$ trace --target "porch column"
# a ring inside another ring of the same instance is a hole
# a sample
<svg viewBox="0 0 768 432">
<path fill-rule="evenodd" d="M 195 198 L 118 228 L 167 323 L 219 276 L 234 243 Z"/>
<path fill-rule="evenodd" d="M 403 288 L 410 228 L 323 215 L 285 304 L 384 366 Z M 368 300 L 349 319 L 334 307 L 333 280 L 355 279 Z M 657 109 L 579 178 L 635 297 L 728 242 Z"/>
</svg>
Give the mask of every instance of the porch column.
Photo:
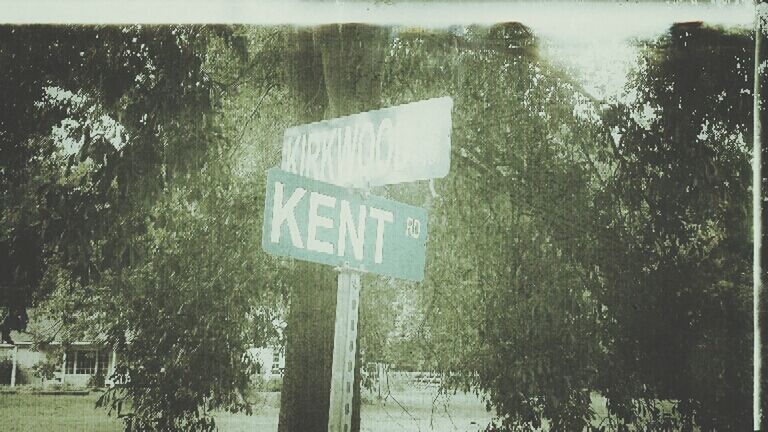
<svg viewBox="0 0 768 432">
<path fill-rule="evenodd" d="M 12 354 L 12 367 L 11 372 L 10 385 L 11 387 L 15 387 L 16 375 L 16 366 L 17 360 L 18 346 L 14 345 L 14 348 Z"/>
</svg>

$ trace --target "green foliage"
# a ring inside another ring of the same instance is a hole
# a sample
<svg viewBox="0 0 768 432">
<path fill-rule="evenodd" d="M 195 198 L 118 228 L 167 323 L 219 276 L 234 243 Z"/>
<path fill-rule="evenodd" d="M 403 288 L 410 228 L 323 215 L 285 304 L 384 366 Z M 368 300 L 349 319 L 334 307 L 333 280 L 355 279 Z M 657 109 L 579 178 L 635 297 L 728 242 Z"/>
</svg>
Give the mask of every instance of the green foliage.
<svg viewBox="0 0 768 432">
<path fill-rule="evenodd" d="M 396 362 L 398 358 L 393 358 L 392 354 L 395 349 L 393 345 L 397 343 L 399 335 L 398 334 L 397 321 L 404 307 L 402 295 L 403 291 L 407 290 L 409 284 L 391 279 L 371 276 L 363 279 L 362 283 L 365 289 L 360 298 L 360 315 L 364 318 L 359 321 L 359 331 L 361 342 L 364 352 L 364 362 Z"/>
<path fill-rule="evenodd" d="M 32 368 L 33 374 L 44 381 L 53 379 L 55 375 L 54 375 L 61 367 L 61 357 L 46 356 L 46 358 L 37 362 Z"/>
<path fill-rule="evenodd" d="M 257 375 L 252 378 L 251 383 L 251 390 L 254 392 L 280 392 L 282 389 L 283 380 L 282 377 L 275 377 L 265 378 L 261 375 Z"/>
<path fill-rule="evenodd" d="M 89 388 L 98 389 L 104 388 L 105 386 L 106 373 L 106 369 L 102 367 L 97 370 L 95 374 L 91 375 L 86 386 Z"/>
<path fill-rule="evenodd" d="M 642 54 L 639 68 L 631 83 L 638 97 L 627 105 L 614 108 L 606 121 L 618 136 L 614 149 L 618 164 L 616 179 L 600 200 L 599 224 L 606 227 L 601 238 L 600 268 L 606 284 L 596 293 L 603 306 L 601 318 L 608 354 L 604 367 L 622 371 L 621 375 L 602 375 L 605 394 L 615 398 L 617 414 L 626 411 L 630 396 L 680 399 L 678 410 L 685 422 L 698 424 L 704 430 L 741 430 L 749 428 L 751 376 L 749 370 L 751 299 L 751 229 L 749 209 L 753 41 L 750 36 L 691 24 L 673 26 L 669 34 L 649 45 Z"/>
<path fill-rule="evenodd" d="M 6 384 L 6 385 L 10 384 L 10 380 L 12 371 L 12 359 L 8 358 L 0 360 L 0 384 Z"/>
<path fill-rule="evenodd" d="M 7 339 L 11 329 L 24 329 L 27 308 L 45 302 L 44 313 L 59 321 L 62 341 L 98 336 L 117 348 L 116 378 L 121 384 L 106 392 L 98 403 L 125 416 L 129 430 L 211 430 L 213 423 L 209 408 L 248 409 L 240 394 L 248 385 L 249 367 L 243 360 L 245 349 L 270 333 L 261 310 L 276 298 L 265 300 L 264 261 L 253 239 L 258 238 L 261 197 L 255 181 L 237 174 L 235 130 L 219 116 L 222 104 L 237 95 L 238 82 L 248 70 L 261 68 L 259 55 L 247 60 L 246 38 L 235 28 L 184 26 L 146 27 L 3 27 L 0 60 L 11 66 L 3 86 L 1 145 L 2 226 L 0 252 L 10 265 L 2 267 L 3 336 Z"/>
<path fill-rule="evenodd" d="M 0 360 L 0 384 L 4 384 L 9 385 L 11 381 L 12 370 L 13 368 L 12 359 L 8 358 Z M 22 366 L 17 363 L 15 375 L 15 385 L 21 385 L 30 384 L 32 372 L 31 370 Z"/>
<path fill-rule="evenodd" d="M 473 28 L 455 34 L 418 32 L 399 34 L 386 65 L 384 94 L 399 102 L 447 94 L 455 99 L 451 175 L 438 183 L 438 199 L 425 202 L 431 209 L 427 281 L 419 294 L 423 317 L 414 334 L 422 355 L 446 375 L 448 386 L 483 392 L 500 417 L 495 427 L 504 430 L 533 430 L 545 421 L 556 430 L 583 430 L 594 418 L 589 397 L 592 390 L 607 396 L 610 429 L 627 427 L 662 428 L 671 421 L 683 428 L 696 424 L 705 430 L 739 430 L 748 419 L 749 278 L 750 225 L 748 220 L 750 81 L 750 39 L 716 29 L 677 28 L 644 50 L 639 69 L 626 92 L 639 95 L 628 105 L 617 104 L 604 111 L 564 75 L 538 57 L 535 40 L 524 26 L 512 24 L 488 29 Z M 655 406 L 658 399 L 675 399 L 673 416 L 663 416 Z M 424 194 L 413 187 L 401 196 Z"/>
<path fill-rule="evenodd" d="M 116 376 L 128 382 L 107 393 L 104 403 L 113 403 L 127 397 L 133 404 L 133 410 L 137 418 L 155 420 L 160 430 L 170 430 L 184 423 L 176 423 L 178 413 L 196 413 L 199 406 L 206 400 L 210 407 L 226 407 L 239 410 L 249 408 L 243 402 L 241 392 L 247 387 L 250 371 L 246 363 L 245 350 L 252 341 L 254 323 L 247 318 L 264 287 L 259 279 L 259 264 L 250 243 L 258 234 L 258 210 L 239 201 L 243 194 L 235 184 L 210 180 L 211 192 L 200 200 L 190 198 L 195 189 L 178 188 L 157 202 L 146 233 L 135 239 L 134 253 L 142 258 L 134 263 L 129 270 L 105 279 L 105 295 L 102 301 L 109 302 L 110 338 L 119 353 Z M 205 379 L 196 378 L 201 371 L 207 371 Z M 148 387 L 158 388 L 157 392 L 146 393 Z M 179 382 L 187 382 L 184 390 L 179 389 Z"/>
<path fill-rule="evenodd" d="M 450 94 L 455 102 L 451 176 L 437 183 L 440 198 L 432 202 L 427 279 L 421 298 L 425 318 L 417 333 L 434 368 L 446 374 L 445 385 L 483 392 L 500 417 L 500 427 L 533 431 L 546 417 L 556 429 L 579 430 L 592 418 L 588 389 L 595 374 L 594 358 L 598 352 L 593 302 L 588 293 L 595 283 L 591 274 L 577 264 L 578 247 L 590 238 L 580 225 L 588 217 L 592 191 L 590 164 L 599 150 L 594 141 L 601 133 L 597 124 L 577 117 L 573 107 L 581 102 L 573 86 L 536 56 L 535 41 L 526 27 L 510 24 L 489 29 L 473 28 L 460 37 L 451 35 L 403 35 L 396 44 L 400 50 L 391 67 L 401 70 L 417 70 L 415 80 L 438 76 L 446 78 L 415 86 L 430 95 Z"/>
<path fill-rule="evenodd" d="M 202 69 L 207 39 L 216 34 L 227 34 L 221 29 L 193 27 L 140 27 L 7 26 L 0 28 L 0 59 L 6 74 L 1 86 L 4 95 L 0 108 L 0 187 L 3 211 L 0 235 L 0 256 L 6 264 L 0 273 L 1 306 L 7 311 L 0 326 L 4 340 L 9 340 L 9 330 L 25 328 L 27 308 L 45 298 L 52 287 L 41 283 L 49 258 L 62 263 L 81 283 L 88 284 L 105 267 L 121 266 L 128 260 L 123 238 L 137 227 L 116 223 L 120 215 L 150 204 L 164 183 L 174 175 L 201 168 L 207 145 L 201 132 L 212 126 L 208 113 L 213 106 L 209 82 Z M 92 242 L 102 239 L 107 243 L 102 255 L 93 254 Z"/>
<path fill-rule="evenodd" d="M 46 386 L 46 391 L 63 392 L 59 394 L 67 394 L 67 392 L 75 392 L 81 395 L 84 391 L 82 388 L 77 387 L 71 383 L 67 382 L 62 383 L 53 383 Z"/>
</svg>

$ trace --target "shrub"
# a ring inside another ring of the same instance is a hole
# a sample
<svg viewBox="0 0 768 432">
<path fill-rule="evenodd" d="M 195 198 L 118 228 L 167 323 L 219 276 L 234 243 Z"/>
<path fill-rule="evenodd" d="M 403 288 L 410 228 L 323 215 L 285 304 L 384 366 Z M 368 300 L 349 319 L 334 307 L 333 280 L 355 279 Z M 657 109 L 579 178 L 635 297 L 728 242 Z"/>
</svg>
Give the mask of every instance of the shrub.
<svg viewBox="0 0 768 432">
<path fill-rule="evenodd" d="M 12 360 L 7 358 L 0 360 L 0 384 L 9 385 L 11 376 L 12 366 Z"/>
<path fill-rule="evenodd" d="M 10 385 L 13 366 L 11 358 L 7 358 L 0 361 L 0 384 Z M 15 385 L 19 385 L 30 384 L 31 382 L 29 369 L 22 367 L 17 362 L 16 369 Z"/>
<path fill-rule="evenodd" d="M 282 377 L 275 377 L 277 378 L 272 378 L 266 381 L 266 390 L 264 391 L 271 392 L 280 392 L 282 391 L 282 387 L 283 381 Z"/>
<path fill-rule="evenodd" d="M 252 391 L 257 392 L 280 392 L 282 389 L 282 385 L 283 381 L 282 377 L 275 377 L 267 379 L 260 375 L 257 375 L 252 378 L 252 383 L 251 387 Z"/>
<path fill-rule="evenodd" d="M 82 390 L 82 389 L 68 382 L 61 383 L 55 382 L 45 386 L 45 390 L 48 391 L 59 392 L 57 391 L 65 392 L 77 390 Z"/>
<path fill-rule="evenodd" d="M 55 360 L 50 358 L 45 358 L 47 359 L 41 360 L 32 366 L 32 370 L 33 374 L 39 378 L 44 381 L 53 379 L 55 373 L 58 369 L 60 365 Z"/>
<path fill-rule="evenodd" d="M 10 359 L 0 360 L 0 384 L 11 385 L 11 372 L 13 369 L 13 361 Z M 32 374 L 29 369 L 16 363 L 16 385 L 32 384 Z"/>
<path fill-rule="evenodd" d="M 16 378 L 15 385 L 26 385 L 32 383 L 32 377 L 31 379 L 32 373 L 29 368 L 23 367 L 17 364 L 16 373 Z"/>
<path fill-rule="evenodd" d="M 95 388 L 104 388 L 105 386 L 106 371 L 105 368 L 99 368 L 97 372 L 90 377 L 86 387 Z"/>
</svg>

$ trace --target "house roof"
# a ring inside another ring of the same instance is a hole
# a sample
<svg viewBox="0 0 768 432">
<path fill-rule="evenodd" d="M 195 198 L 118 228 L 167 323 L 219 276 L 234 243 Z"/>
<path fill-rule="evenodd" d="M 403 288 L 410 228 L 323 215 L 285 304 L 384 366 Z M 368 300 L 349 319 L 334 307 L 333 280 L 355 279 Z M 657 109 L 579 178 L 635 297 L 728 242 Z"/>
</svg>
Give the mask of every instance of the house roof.
<svg viewBox="0 0 768 432">
<path fill-rule="evenodd" d="M 25 331 L 10 331 L 11 340 L 16 344 L 33 344 L 41 341 L 54 344 L 61 344 L 63 340 L 62 324 L 56 320 L 39 313 L 34 308 L 27 311 L 28 317 L 27 325 Z M 98 343 L 97 337 L 86 340 L 77 340 L 70 343 L 78 345 Z"/>
<path fill-rule="evenodd" d="M 34 339 L 32 335 L 28 333 L 12 330 L 10 333 L 11 340 L 16 344 L 31 343 Z"/>
</svg>

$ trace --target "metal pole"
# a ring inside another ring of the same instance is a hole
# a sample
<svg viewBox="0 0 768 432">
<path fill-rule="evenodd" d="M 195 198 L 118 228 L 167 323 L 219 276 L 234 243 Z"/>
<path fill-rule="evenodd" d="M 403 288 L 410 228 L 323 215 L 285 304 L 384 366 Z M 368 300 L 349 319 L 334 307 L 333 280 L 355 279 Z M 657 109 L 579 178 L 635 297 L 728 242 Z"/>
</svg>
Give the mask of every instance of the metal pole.
<svg viewBox="0 0 768 432">
<path fill-rule="evenodd" d="M 359 272 L 341 268 L 338 277 L 337 299 L 332 369 L 328 432 L 351 432 L 352 402 L 354 387 L 355 357 L 357 345 L 357 334 L 359 297 L 361 284 Z"/>
<path fill-rule="evenodd" d="M 752 183 L 753 193 L 753 426 L 754 430 L 760 430 L 762 421 L 761 368 L 761 304 L 762 274 L 761 262 L 762 226 L 762 175 L 761 171 L 762 147 L 762 108 L 761 96 L 763 81 L 765 74 L 761 67 L 762 62 L 765 61 L 762 44 L 765 33 L 764 24 L 762 14 L 766 12 L 768 5 L 762 1 L 758 1 L 756 11 L 754 93 L 753 118 L 753 179 Z"/>
</svg>

